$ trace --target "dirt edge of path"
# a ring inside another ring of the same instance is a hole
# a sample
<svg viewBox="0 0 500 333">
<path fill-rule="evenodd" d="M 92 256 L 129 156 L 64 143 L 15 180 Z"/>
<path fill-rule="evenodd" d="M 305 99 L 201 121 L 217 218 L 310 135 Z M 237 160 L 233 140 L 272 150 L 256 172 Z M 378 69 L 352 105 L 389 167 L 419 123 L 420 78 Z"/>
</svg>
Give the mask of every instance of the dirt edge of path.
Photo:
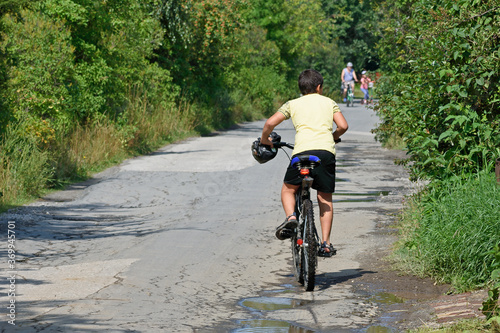
<svg viewBox="0 0 500 333">
<path fill-rule="evenodd" d="M 487 290 L 481 290 L 453 295 L 451 285 L 445 284 L 438 284 L 430 278 L 421 278 L 395 269 L 389 258 L 392 252 L 393 245 L 387 248 L 387 244 L 394 244 L 397 240 L 397 228 L 396 221 L 390 223 L 379 223 L 374 233 L 381 239 L 380 246 L 374 247 L 371 255 L 358 258 L 362 268 L 377 273 L 364 275 L 354 281 L 353 288 L 359 293 L 371 295 L 384 295 L 373 300 L 379 305 L 380 314 L 373 324 L 387 327 L 395 331 L 400 332 L 421 327 L 437 328 L 454 323 L 462 319 L 477 318 L 485 318 L 480 310 L 481 304 L 487 297 Z"/>
</svg>

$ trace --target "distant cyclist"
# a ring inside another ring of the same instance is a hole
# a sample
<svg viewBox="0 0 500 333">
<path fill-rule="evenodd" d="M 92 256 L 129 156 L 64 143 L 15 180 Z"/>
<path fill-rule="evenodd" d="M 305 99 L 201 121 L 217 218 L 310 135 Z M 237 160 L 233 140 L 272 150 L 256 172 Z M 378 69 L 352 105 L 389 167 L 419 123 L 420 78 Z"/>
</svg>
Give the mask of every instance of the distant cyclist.
<svg viewBox="0 0 500 333">
<path fill-rule="evenodd" d="M 348 62 L 346 68 L 343 69 L 341 75 L 343 94 L 343 101 L 346 102 L 347 85 L 349 84 L 351 87 L 351 91 L 355 92 L 354 91 L 354 83 L 359 81 L 357 80 L 356 74 L 353 68 L 353 64 L 350 62 Z"/>
<path fill-rule="evenodd" d="M 348 129 L 348 125 L 337 104 L 331 99 L 322 95 L 323 89 L 323 76 L 317 71 L 309 69 L 302 72 L 299 77 L 298 84 L 302 97 L 287 102 L 272 116 L 266 122 L 262 131 L 261 144 L 272 146 L 269 136 L 275 127 L 285 120 L 291 118 L 296 131 L 293 155 L 315 155 L 321 159 L 321 163 L 315 170 L 313 188 L 317 190 L 317 197 L 319 205 L 322 234 L 322 241 L 320 252 L 327 254 L 333 252 L 333 247 L 330 242 L 330 236 L 333 218 L 332 194 L 335 187 L 335 141 L 339 141 L 340 136 Z M 299 188 L 302 181 L 299 170 L 289 166 L 286 172 L 281 193 L 282 202 L 286 217 L 285 221 L 276 229 L 276 236 L 282 240 L 290 236 L 286 230 L 294 229 L 298 223 L 295 214 L 295 194 Z M 333 129 L 334 122 L 336 126 L 335 132 Z"/>
<path fill-rule="evenodd" d="M 371 83 L 371 79 L 366 75 L 367 73 L 366 71 L 362 71 L 361 82 L 361 84 L 360 88 L 364 95 L 364 99 L 362 104 L 367 104 L 370 99 L 369 92 L 369 84 Z"/>
</svg>

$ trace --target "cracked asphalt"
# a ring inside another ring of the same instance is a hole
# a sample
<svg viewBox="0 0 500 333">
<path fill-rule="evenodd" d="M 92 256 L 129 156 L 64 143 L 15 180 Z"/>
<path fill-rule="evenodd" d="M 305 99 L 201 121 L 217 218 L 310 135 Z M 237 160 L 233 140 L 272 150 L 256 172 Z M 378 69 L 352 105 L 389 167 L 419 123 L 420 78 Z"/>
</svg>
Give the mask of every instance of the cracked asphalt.
<svg viewBox="0 0 500 333">
<path fill-rule="evenodd" d="M 357 279 L 375 273 L 362 267 L 360 258 L 370 258 L 374 248 L 389 248 L 388 239 L 374 232 L 377 226 L 391 223 L 404 195 L 414 190 L 404 170 L 392 162 L 399 153 L 382 149 L 370 132 L 378 120 L 373 111 L 359 105 L 342 109 L 350 127 L 337 148 L 337 183 L 334 204 L 335 213 L 332 240 L 339 253 L 334 258 L 320 258 L 315 292 L 305 292 L 293 279 L 289 241 L 282 242 L 274 238 L 274 229 L 284 218 L 279 197 L 282 180 L 288 159 L 281 151 L 273 161 L 259 166 L 250 154 L 250 144 L 261 132 L 264 121 L 241 124 L 234 129 L 169 145 L 149 155 L 131 159 L 96 176 L 89 181 L 71 186 L 65 191 L 55 192 L 36 202 L 0 215 L 1 240 L 6 245 L 7 221 L 15 221 L 16 243 L 16 330 L 24 332 L 217 332 L 237 331 L 271 322 L 302 332 L 361 332 L 374 323 L 381 314 L 380 306 L 352 287 Z M 299 306 L 284 309 L 258 310 L 241 305 L 243 300 L 263 295 L 284 300 L 304 300 Z M 285 141 L 293 142 L 294 129 L 288 120 L 276 129 Z M 1 331 L 10 332 L 13 327 L 5 320 L 0 323 Z M 9 300 L 4 292 L 0 300 L 4 312 Z M 4 266 L 8 260 L 4 249 L 0 255 Z M 8 280 L 1 279 L 2 290 L 8 288 Z"/>
</svg>

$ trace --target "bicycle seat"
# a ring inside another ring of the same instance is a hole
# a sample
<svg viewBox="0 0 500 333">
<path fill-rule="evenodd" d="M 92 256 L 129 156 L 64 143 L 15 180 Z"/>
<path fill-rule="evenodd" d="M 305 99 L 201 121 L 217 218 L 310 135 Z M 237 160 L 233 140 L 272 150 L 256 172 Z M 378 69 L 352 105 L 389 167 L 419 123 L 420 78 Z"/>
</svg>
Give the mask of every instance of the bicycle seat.
<svg viewBox="0 0 500 333">
<path fill-rule="evenodd" d="M 301 155 L 294 157 L 291 161 L 291 165 L 292 167 L 303 168 L 312 168 L 317 165 L 321 163 L 321 162 L 320 158 L 314 155 Z"/>
</svg>

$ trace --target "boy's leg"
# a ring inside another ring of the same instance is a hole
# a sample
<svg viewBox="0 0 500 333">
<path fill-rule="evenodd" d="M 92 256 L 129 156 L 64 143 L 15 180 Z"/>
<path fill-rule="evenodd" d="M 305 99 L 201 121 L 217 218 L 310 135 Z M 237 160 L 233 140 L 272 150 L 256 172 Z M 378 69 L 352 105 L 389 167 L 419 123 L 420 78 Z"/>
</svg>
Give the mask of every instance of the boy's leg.
<svg viewBox="0 0 500 333">
<path fill-rule="evenodd" d="M 285 183 L 283 183 L 283 185 L 281 193 L 281 197 L 282 203 L 285 213 L 287 217 L 293 214 L 295 210 L 295 194 L 300 186 L 298 185 L 293 185 Z"/>
<path fill-rule="evenodd" d="M 322 243 L 326 241 L 328 245 L 330 243 L 330 237 L 333 219 L 333 212 L 332 193 L 326 193 L 318 191 L 317 196 L 320 213 L 320 220 L 322 232 Z"/>
<path fill-rule="evenodd" d="M 298 222 L 296 217 L 293 214 L 295 210 L 295 194 L 299 186 L 297 185 L 291 185 L 284 182 L 282 189 L 281 195 L 282 203 L 287 218 L 282 224 L 277 227 L 275 234 L 278 239 L 282 240 L 292 237 L 290 231 L 296 227 Z"/>
</svg>

